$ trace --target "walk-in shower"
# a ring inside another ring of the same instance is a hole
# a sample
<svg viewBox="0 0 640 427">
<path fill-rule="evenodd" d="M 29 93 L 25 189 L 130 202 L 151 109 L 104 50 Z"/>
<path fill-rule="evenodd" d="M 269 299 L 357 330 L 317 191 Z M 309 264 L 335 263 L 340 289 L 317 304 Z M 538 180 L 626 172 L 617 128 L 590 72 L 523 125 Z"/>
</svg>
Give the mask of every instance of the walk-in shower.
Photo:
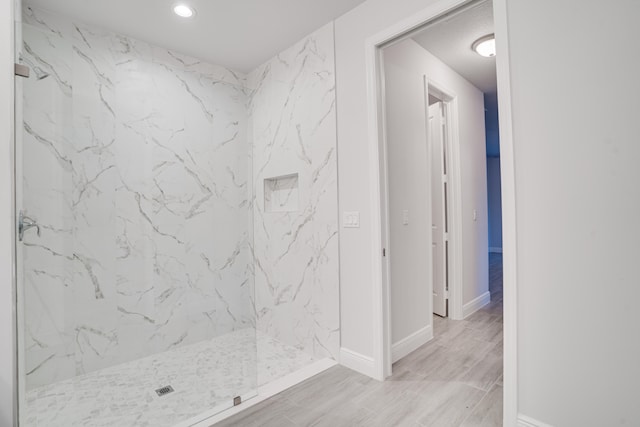
<svg viewBox="0 0 640 427">
<path fill-rule="evenodd" d="M 24 354 L 25 425 L 79 425 L 90 418 L 88 425 L 103 425 L 102 420 L 117 420 L 122 425 L 170 425 L 255 392 L 257 385 L 257 358 L 253 296 L 251 210 L 248 177 L 250 147 L 247 138 L 246 94 L 236 81 L 217 81 L 205 70 L 185 71 L 176 55 L 144 43 L 96 29 L 26 6 L 23 15 L 21 60 L 32 68 L 32 78 L 21 80 L 22 122 L 17 169 L 22 239 L 19 244 Z M 156 389 L 173 388 L 172 396 L 156 393 Z"/>
<path fill-rule="evenodd" d="M 335 148 L 335 97 L 333 30 L 331 23 L 249 74 L 238 73 L 56 12 L 53 1 L 49 10 L 26 1 L 16 22 L 17 59 L 30 69 L 30 77 L 16 77 L 16 215 L 20 235 L 17 244 L 20 426 L 188 426 L 258 395 L 261 386 L 326 358 L 337 359 L 339 346 L 337 240 L 337 194 Z"/>
</svg>

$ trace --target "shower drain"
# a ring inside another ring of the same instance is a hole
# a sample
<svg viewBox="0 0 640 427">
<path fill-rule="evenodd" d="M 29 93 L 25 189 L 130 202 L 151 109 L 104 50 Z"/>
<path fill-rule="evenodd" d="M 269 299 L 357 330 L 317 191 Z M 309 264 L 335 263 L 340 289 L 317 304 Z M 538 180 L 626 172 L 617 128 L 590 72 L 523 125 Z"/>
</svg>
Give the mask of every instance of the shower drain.
<svg viewBox="0 0 640 427">
<path fill-rule="evenodd" d="M 173 387 L 170 385 L 168 385 L 160 388 L 154 391 L 156 392 L 158 396 L 163 396 L 170 393 L 174 391 Z"/>
</svg>

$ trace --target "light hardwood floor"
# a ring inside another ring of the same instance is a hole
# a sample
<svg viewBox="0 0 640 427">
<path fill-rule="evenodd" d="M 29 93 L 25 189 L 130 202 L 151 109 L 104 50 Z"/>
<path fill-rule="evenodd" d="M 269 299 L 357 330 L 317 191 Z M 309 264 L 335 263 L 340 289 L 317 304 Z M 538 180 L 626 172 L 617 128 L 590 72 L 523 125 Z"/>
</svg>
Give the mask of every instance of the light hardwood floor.
<svg viewBox="0 0 640 427">
<path fill-rule="evenodd" d="M 464 427 L 477 426 L 490 427 L 502 425 L 502 378 L 503 354 L 502 279 L 502 255 L 491 253 L 489 267 L 492 302 L 463 321 L 454 321 L 434 316 L 434 339 L 393 365 L 393 375 L 386 382 L 379 382 L 340 366 L 336 366 L 233 417 L 216 424 L 216 426 L 262 427 L 317 426 L 423 426 Z"/>
</svg>

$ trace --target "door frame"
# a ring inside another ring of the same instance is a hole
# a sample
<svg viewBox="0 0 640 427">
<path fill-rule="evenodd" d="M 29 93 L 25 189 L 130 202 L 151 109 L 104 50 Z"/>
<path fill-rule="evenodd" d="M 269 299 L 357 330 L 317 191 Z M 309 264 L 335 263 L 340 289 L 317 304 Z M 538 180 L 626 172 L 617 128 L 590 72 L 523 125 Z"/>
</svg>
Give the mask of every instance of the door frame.
<svg viewBox="0 0 640 427">
<path fill-rule="evenodd" d="M 444 105 L 445 112 L 447 165 L 448 188 L 449 253 L 448 283 L 449 287 L 448 298 L 449 304 L 448 317 L 455 320 L 464 319 L 463 299 L 462 186 L 459 133 L 458 99 L 456 93 L 425 75 L 424 80 L 425 114 L 425 124 L 427 128 L 427 138 L 429 134 L 428 113 L 428 101 L 429 93 L 438 96 Z M 384 214 L 380 221 L 381 246 L 389 252 L 391 238 L 389 221 L 390 215 L 388 169 L 388 153 L 386 103 L 383 49 L 407 38 L 403 33 L 391 41 L 378 46 L 376 55 L 378 59 L 377 68 L 380 81 L 380 106 L 379 163 L 380 178 L 373 181 L 380 183 L 380 209 Z M 391 293 L 391 260 L 394 254 L 390 252 L 388 256 L 383 256 L 382 267 L 384 272 L 382 284 L 386 296 L 384 300 L 387 331 L 383 343 L 385 347 L 385 354 L 392 354 L 385 362 L 384 369 L 384 379 L 392 374 L 392 363 L 394 363 L 391 332 L 392 315 L 390 303 Z M 429 290 L 429 311 L 433 311 L 433 286 Z M 432 270 L 432 259 L 428 259 L 429 266 Z M 429 198 L 433 197 L 430 189 Z M 430 144 L 427 139 L 426 145 Z"/>
<path fill-rule="evenodd" d="M 3 343 L 0 353 L 0 425 L 15 426 L 18 422 L 18 371 L 16 308 L 16 272 L 15 259 L 16 237 L 15 217 L 14 124 L 14 100 L 15 24 L 17 7 L 20 2 L 6 1 L 0 4 L 0 84 L 0 132 L 3 136 L 0 140 L 0 158 L 3 164 L 0 170 L 0 286 L 0 338 Z"/>
<path fill-rule="evenodd" d="M 406 19 L 400 21 L 368 39 L 365 44 L 367 79 L 367 97 L 368 135 L 371 154 L 369 161 L 369 172 L 372 185 L 370 189 L 370 201 L 372 246 L 371 257 L 373 269 L 372 284 L 373 289 L 374 349 L 374 374 L 377 379 L 384 380 L 391 372 L 390 301 L 388 257 L 383 257 L 383 241 L 388 241 L 388 212 L 386 186 L 387 173 L 386 162 L 381 162 L 386 156 L 384 101 L 384 89 L 381 52 L 382 48 L 443 15 L 476 1 L 472 0 L 437 0 L 428 7 Z M 507 7 L 507 0 L 486 0 L 493 2 L 497 54 L 496 59 L 500 129 L 503 241 L 504 343 L 504 361 L 503 426 L 516 426 L 518 417 L 517 340 L 517 288 L 515 163 L 512 124 L 511 88 Z"/>
</svg>

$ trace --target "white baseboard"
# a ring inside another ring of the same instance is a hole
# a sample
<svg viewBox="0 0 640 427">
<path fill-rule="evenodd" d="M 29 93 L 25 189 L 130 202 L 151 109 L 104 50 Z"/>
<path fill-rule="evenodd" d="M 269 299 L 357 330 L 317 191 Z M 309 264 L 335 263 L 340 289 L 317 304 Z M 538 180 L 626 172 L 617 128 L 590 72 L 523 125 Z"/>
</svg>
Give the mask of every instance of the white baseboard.
<svg viewBox="0 0 640 427">
<path fill-rule="evenodd" d="M 425 344 L 433 338 L 433 330 L 432 325 L 428 325 L 396 343 L 392 345 L 392 363 L 396 362 Z"/>
<path fill-rule="evenodd" d="M 340 348 L 340 364 L 346 367 L 369 377 L 376 378 L 375 362 L 373 358 L 353 351 L 345 348 Z"/>
<path fill-rule="evenodd" d="M 486 305 L 490 303 L 490 292 L 488 291 L 468 303 L 464 304 L 463 309 L 463 319 L 469 316 Z"/>
<path fill-rule="evenodd" d="M 517 425 L 517 427 L 553 427 L 550 425 L 521 414 L 518 414 Z"/>
<path fill-rule="evenodd" d="M 492 253 L 502 253 L 503 251 L 502 247 L 489 247 L 489 252 Z"/>
<path fill-rule="evenodd" d="M 243 397 L 243 403 L 237 406 L 232 406 L 232 403 L 225 406 L 220 406 L 180 424 L 174 427 L 210 427 L 216 423 L 232 416 L 265 400 L 334 366 L 338 363 L 331 358 L 326 358 L 314 362 L 292 373 L 262 386 L 258 387 L 257 393 L 253 393 Z"/>
</svg>

